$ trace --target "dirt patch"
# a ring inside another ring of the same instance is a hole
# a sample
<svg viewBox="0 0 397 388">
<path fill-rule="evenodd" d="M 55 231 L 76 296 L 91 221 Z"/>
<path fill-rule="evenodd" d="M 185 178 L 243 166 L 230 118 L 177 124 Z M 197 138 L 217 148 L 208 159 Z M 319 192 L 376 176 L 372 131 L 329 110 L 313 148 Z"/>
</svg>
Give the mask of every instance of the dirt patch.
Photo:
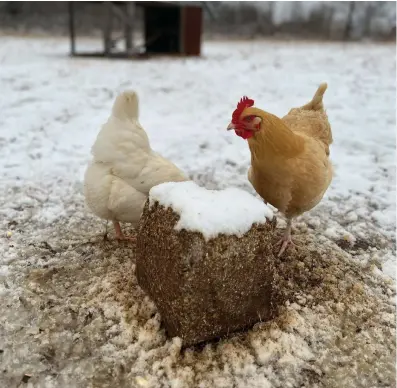
<svg viewBox="0 0 397 388">
<path fill-rule="evenodd" d="M 371 266 L 355 264 L 347 253 L 337 249 L 332 242 L 322 245 L 310 234 L 295 234 L 296 242 L 303 246 L 295 251 L 291 249 L 281 258 L 275 260 L 279 275 L 276 284 L 276 291 L 287 301 L 281 309 L 279 317 L 267 323 L 259 323 L 250 330 L 184 350 L 179 339 L 167 340 L 160 316 L 154 304 L 138 286 L 135 274 L 135 245 L 127 243 L 118 243 L 111 239 L 105 242 L 101 235 L 94 241 L 57 244 L 49 238 L 48 243 L 57 254 L 38 242 L 28 248 L 27 259 L 36 255 L 47 267 L 25 267 L 25 276 L 14 297 L 8 299 L 4 308 L 14 310 L 13 328 L 7 328 L 1 359 L 8 365 L 0 379 L 4 386 L 17 386 L 25 374 L 30 376 L 29 381 L 35 388 L 50 380 L 54 386 L 87 387 L 99 388 L 112 386 L 125 387 L 145 381 L 148 387 L 168 386 L 170 381 L 177 379 L 183 388 L 200 386 L 209 387 L 222 380 L 230 387 L 237 381 L 244 386 L 277 387 L 292 382 L 292 387 L 311 386 L 330 388 L 341 386 L 350 388 L 374 386 L 391 388 L 395 381 L 395 314 L 393 301 L 395 297 L 394 285 L 375 275 Z M 18 280 L 10 274 L 9 281 Z M 19 363 L 12 362 L 16 354 Z"/>
</svg>

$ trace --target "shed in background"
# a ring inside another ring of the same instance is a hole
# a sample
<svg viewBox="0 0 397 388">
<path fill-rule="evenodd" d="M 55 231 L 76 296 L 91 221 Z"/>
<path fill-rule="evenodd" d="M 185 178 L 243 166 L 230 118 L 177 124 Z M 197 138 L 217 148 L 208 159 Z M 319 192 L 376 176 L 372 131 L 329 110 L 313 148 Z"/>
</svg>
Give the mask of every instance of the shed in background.
<svg viewBox="0 0 397 388">
<path fill-rule="evenodd" d="M 103 51 L 84 52 L 78 52 L 76 47 L 77 35 L 75 19 L 81 11 L 80 2 L 68 2 L 69 18 L 69 28 L 71 56 L 130 57 L 135 57 L 160 54 L 167 55 L 200 56 L 201 48 L 203 17 L 203 2 L 172 2 L 166 1 L 123 2 L 94 2 L 98 7 L 102 7 L 100 24 L 103 38 Z M 137 32 L 143 37 L 143 41 L 138 44 L 136 38 Z M 118 44 L 120 40 L 125 41 L 122 49 Z"/>
</svg>

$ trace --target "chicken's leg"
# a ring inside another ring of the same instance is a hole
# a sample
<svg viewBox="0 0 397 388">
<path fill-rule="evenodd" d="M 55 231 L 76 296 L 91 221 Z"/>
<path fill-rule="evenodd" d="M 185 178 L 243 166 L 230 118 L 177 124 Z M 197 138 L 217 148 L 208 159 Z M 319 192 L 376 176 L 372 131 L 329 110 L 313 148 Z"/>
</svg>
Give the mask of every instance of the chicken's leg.
<svg viewBox="0 0 397 388">
<path fill-rule="evenodd" d="M 291 229 L 292 221 L 291 219 L 287 219 L 287 226 L 285 230 L 284 234 L 282 238 L 277 244 L 277 245 L 281 244 L 281 247 L 277 257 L 279 257 L 284 253 L 289 244 L 296 246 L 293 242 L 291 236 Z"/>
<path fill-rule="evenodd" d="M 134 241 L 137 239 L 133 236 L 130 236 L 128 237 L 124 235 L 121 229 L 120 223 L 117 221 L 113 221 L 113 223 L 115 230 L 116 235 L 116 239 L 121 240 L 129 240 Z"/>
</svg>

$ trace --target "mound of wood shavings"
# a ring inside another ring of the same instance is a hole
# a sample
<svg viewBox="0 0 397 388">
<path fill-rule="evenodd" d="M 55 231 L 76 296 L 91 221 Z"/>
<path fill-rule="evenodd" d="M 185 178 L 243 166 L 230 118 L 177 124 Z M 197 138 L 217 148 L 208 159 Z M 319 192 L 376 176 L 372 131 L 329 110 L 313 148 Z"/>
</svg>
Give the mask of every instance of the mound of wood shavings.
<svg viewBox="0 0 397 388">
<path fill-rule="evenodd" d="M 48 235 L 44 245 L 27 223 L 24 236 L 31 234 L 32 238 L 14 236 L 13 243 L 21 259 L 8 276 L 2 292 L 7 302 L 0 307 L 2 320 L 2 381 L 4 386 L 14 386 L 27 374 L 31 375 L 29 382 L 34 387 L 48 386 L 89 387 L 127 386 L 164 387 L 302 387 L 391 387 L 395 378 L 395 344 L 394 285 L 375 274 L 373 268 L 360 267 L 352 262 L 347 254 L 331 243 L 319 247 L 313 236 L 297 235 L 297 242 L 307 246 L 295 257 L 286 255 L 276 264 L 280 266 L 279 292 L 289 299 L 280 316 L 273 322 L 259 324 L 247 332 L 198 347 L 181 350 L 181 341 L 177 338 L 167 340 L 154 304 L 145 295 L 136 284 L 133 246 L 104 240 L 93 217 L 81 237 L 73 234 L 66 219 L 56 225 L 64 239 Z M 89 230 L 98 230 L 98 237 L 86 243 Z"/>
</svg>

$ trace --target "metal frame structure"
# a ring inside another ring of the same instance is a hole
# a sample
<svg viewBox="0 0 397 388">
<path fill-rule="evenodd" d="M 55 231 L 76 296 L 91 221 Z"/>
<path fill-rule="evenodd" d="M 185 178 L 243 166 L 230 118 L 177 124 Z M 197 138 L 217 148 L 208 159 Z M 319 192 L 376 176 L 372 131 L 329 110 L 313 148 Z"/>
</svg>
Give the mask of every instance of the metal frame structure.
<svg viewBox="0 0 397 388">
<path fill-rule="evenodd" d="M 76 47 L 76 40 L 77 40 L 75 19 L 76 19 L 77 8 L 81 2 L 68 1 L 68 6 L 69 22 L 70 52 L 71 56 L 94 57 L 114 57 L 118 58 L 145 57 L 149 55 L 141 52 L 142 47 L 134 46 L 134 23 L 136 7 L 139 6 L 144 8 L 144 12 L 148 12 L 152 7 L 171 7 L 183 10 L 189 19 L 181 24 L 180 36 L 185 37 L 184 45 L 180 46 L 180 53 L 172 53 L 175 55 L 200 55 L 201 35 L 201 8 L 203 8 L 210 14 L 210 18 L 215 16 L 207 2 L 144 1 L 137 2 L 129 1 L 125 1 L 111 2 L 107 1 L 89 2 L 94 3 L 105 8 L 105 16 L 102 24 L 103 40 L 103 51 L 89 52 L 77 52 Z M 112 35 L 115 17 L 122 23 L 124 32 L 122 37 L 125 42 L 125 51 L 114 51 L 114 42 Z M 146 36 L 144 46 L 147 47 L 153 40 L 158 39 L 158 36 Z M 200 9 L 199 15 L 192 12 L 192 8 Z M 171 55 L 166 52 L 162 54 Z M 189 45 L 194 47 L 189 49 Z M 186 29 L 185 33 L 181 30 Z"/>
</svg>

